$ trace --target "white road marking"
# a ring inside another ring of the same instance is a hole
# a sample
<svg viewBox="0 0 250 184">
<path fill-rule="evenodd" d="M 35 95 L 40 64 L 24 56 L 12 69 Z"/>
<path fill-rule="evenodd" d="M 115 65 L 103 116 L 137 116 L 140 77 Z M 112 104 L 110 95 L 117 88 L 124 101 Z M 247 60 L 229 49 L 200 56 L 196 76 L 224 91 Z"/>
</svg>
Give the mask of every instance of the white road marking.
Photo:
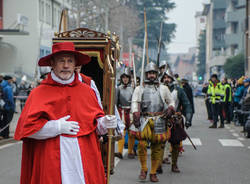
<svg viewBox="0 0 250 184">
<path fill-rule="evenodd" d="M 235 133 L 231 134 L 236 137 L 239 137 L 239 134 Z"/>
<path fill-rule="evenodd" d="M 250 146 L 248 146 L 248 149 L 250 149 Z"/>
<path fill-rule="evenodd" d="M 236 139 L 239 139 L 237 140 L 243 141 L 247 139 L 240 137 Z"/>
<path fill-rule="evenodd" d="M 195 146 L 202 146 L 201 140 L 198 138 L 191 138 L 191 139 Z M 183 145 L 192 145 L 190 141 L 187 139 L 184 141 L 183 140 Z"/>
<path fill-rule="evenodd" d="M 115 161 L 114 165 L 116 168 L 116 166 L 120 161 L 120 159 L 116 157 L 115 156 L 115 160 L 114 163 Z M 127 154 L 128 150 L 126 149 L 124 149 L 123 152 L 123 157 Z"/>
<path fill-rule="evenodd" d="M 234 132 L 236 131 L 233 129 L 228 130 L 233 133 Z"/>
<path fill-rule="evenodd" d="M 236 147 L 244 147 L 244 146 L 239 140 L 235 139 L 219 139 L 219 142 L 223 145 L 221 146 Z"/>
<path fill-rule="evenodd" d="M 0 150 L 5 148 L 10 147 L 17 144 L 21 144 L 23 142 L 21 141 L 17 142 L 7 144 L 0 146 Z"/>
</svg>

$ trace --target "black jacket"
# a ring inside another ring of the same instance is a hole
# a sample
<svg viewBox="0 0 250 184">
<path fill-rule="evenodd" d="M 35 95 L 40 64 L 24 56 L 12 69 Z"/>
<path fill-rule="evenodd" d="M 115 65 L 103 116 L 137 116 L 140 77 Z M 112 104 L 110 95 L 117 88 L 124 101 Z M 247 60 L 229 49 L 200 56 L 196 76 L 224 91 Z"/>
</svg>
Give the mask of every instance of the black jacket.
<svg viewBox="0 0 250 184">
<path fill-rule="evenodd" d="M 192 89 L 188 83 L 187 83 L 183 85 L 183 88 L 190 102 L 192 107 L 193 113 L 195 113 L 194 104 L 193 98 L 193 94 Z"/>
</svg>

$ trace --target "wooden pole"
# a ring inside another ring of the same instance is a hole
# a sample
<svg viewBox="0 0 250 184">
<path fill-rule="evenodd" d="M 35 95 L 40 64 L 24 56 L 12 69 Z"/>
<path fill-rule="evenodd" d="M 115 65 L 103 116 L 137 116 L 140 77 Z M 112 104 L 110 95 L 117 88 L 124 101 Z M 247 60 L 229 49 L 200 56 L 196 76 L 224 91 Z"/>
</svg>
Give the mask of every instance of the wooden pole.
<svg viewBox="0 0 250 184">
<path fill-rule="evenodd" d="M 144 17 L 145 31 L 146 45 L 146 49 L 147 61 L 147 65 L 149 62 L 148 49 L 148 39 L 147 28 L 147 24 L 146 11 L 144 7 Z"/>
<path fill-rule="evenodd" d="M 143 53 L 142 60 L 141 73 L 140 86 L 142 87 L 143 86 L 144 74 L 144 70 L 145 56 L 146 44 L 146 40 L 147 34 L 146 36 L 147 32 L 146 34 L 146 28 L 145 30 L 144 38 Z M 144 21 L 146 21 L 146 12 L 144 7 Z M 146 27 L 146 22 L 145 25 Z"/>
<path fill-rule="evenodd" d="M 157 66 L 159 67 L 160 58 L 161 46 L 162 32 L 163 22 L 161 22 L 160 30 L 160 34 L 158 46 L 158 50 L 157 61 Z"/>
</svg>

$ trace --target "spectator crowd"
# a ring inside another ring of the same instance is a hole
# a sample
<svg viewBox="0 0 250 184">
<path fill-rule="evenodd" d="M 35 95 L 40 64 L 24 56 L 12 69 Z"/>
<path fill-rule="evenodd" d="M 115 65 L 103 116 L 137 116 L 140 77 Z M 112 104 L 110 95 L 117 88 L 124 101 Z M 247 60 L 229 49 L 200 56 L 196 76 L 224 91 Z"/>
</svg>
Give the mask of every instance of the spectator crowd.
<svg viewBox="0 0 250 184">
<path fill-rule="evenodd" d="M 13 118 L 15 111 L 17 114 L 16 105 L 16 99 L 20 100 L 20 109 L 22 110 L 26 100 L 29 93 L 32 88 L 32 86 L 28 84 L 25 77 L 21 80 L 20 84 L 17 84 L 16 79 L 17 78 L 8 75 L 2 76 L 4 75 L 0 75 L 0 140 L 3 139 L 8 139 L 9 137 L 9 126 Z"/>
<path fill-rule="evenodd" d="M 243 76 L 238 79 L 230 79 L 224 78 L 220 81 L 217 75 L 213 74 L 207 83 L 206 82 L 203 86 L 202 92 L 205 93 L 205 102 L 207 110 L 208 120 L 213 124 L 208 128 L 217 128 L 217 123 L 220 119 L 220 124 L 219 128 L 224 128 L 224 122 L 230 124 L 232 120 L 236 126 L 242 126 L 243 128 L 242 132 L 248 133 L 249 138 L 250 118 L 250 87 L 249 89 L 250 82 L 250 78 L 246 76 Z"/>
</svg>

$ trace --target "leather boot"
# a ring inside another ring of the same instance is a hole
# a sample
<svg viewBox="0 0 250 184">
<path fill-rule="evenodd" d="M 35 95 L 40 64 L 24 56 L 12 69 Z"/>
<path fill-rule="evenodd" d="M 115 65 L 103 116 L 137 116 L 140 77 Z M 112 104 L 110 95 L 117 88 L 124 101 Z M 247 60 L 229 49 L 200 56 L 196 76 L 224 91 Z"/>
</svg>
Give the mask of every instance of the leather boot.
<svg viewBox="0 0 250 184">
<path fill-rule="evenodd" d="M 130 159 L 134 159 L 135 157 L 135 155 L 131 153 L 129 154 L 128 155 L 129 160 Z"/>
<path fill-rule="evenodd" d="M 208 128 L 217 128 L 217 125 L 213 124 L 213 125 Z"/>
<path fill-rule="evenodd" d="M 168 158 L 166 158 L 163 160 L 163 164 L 170 164 L 170 162 Z"/>
<path fill-rule="evenodd" d="M 172 172 L 176 173 L 180 173 L 180 171 L 177 165 L 172 165 L 172 170 L 171 168 Z"/>
<path fill-rule="evenodd" d="M 141 181 L 145 181 L 147 176 L 147 171 L 145 171 L 141 170 L 141 172 L 139 176 L 139 178 Z"/>
<path fill-rule="evenodd" d="M 156 174 L 150 174 L 150 181 L 153 182 L 159 182 L 159 179 L 158 179 Z"/>
<path fill-rule="evenodd" d="M 224 124 L 222 124 L 217 128 L 224 128 Z"/>
<path fill-rule="evenodd" d="M 119 158 L 122 159 L 123 159 L 123 155 L 121 153 L 117 152 L 118 153 L 114 153 L 114 156 Z"/>
<path fill-rule="evenodd" d="M 162 174 L 163 172 L 162 166 L 160 164 L 159 167 L 157 169 L 157 174 Z"/>
</svg>

